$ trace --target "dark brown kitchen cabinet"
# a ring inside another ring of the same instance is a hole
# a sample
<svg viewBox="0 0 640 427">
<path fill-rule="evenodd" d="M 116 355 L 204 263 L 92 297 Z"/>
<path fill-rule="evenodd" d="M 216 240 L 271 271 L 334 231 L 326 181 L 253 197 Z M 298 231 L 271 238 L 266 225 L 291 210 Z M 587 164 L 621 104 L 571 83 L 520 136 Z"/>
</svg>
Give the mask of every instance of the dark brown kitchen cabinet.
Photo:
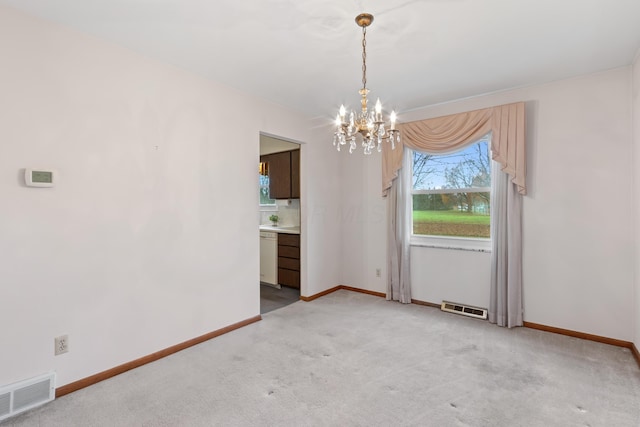
<svg viewBox="0 0 640 427">
<path fill-rule="evenodd" d="M 296 288 L 300 288 L 300 235 L 292 234 L 278 233 L 278 283 L 285 286 Z"/>
<path fill-rule="evenodd" d="M 291 198 L 296 199 L 300 199 L 300 150 L 291 151 Z"/>
<path fill-rule="evenodd" d="M 290 152 L 282 152 L 263 156 L 262 161 L 268 162 L 269 178 L 269 185 L 270 197 L 273 199 L 286 199 L 291 198 L 291 167 Z"/>
<path fill-rule="evenodd" d="M 299 162 L 300 164 L 299 150 L 290 151 L 270 154 L 261 156 L 260 161 L 268 163 L 269 177 L 269 185 L 270 197 L 273 199 L 285 199 L 300 198 L 299 179 Z"/>
</svg>

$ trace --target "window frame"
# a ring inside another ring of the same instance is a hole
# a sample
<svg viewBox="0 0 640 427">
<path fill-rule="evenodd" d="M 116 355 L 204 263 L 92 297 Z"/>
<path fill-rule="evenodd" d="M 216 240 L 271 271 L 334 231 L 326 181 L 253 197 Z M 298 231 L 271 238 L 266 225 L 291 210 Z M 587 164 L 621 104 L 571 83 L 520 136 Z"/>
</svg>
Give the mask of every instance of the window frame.
<svg viewBox="0 0 640 427">
<path fill-rule="evenodd" d="M 407 199 L 408 215 L 411 226 L 410 241 L 411 246 L 432 248 L 487 252 L 491 252 L 491 238 L 465 237 L 414 234 L 413 229 L 413 196 L 421 194 L 449 194 L 456 193 L 487 192 L 491 195 L 491 187 L 451 188 L 444 189 L 418 190 L 413 190 L 413 169 L 414 165 L 413 156 L 415 150 L 411 150 L 411 160 L 409 163 L 411 180 L 409 184 L 409 193 Z M 494 161 L 490 161 L 490 166 L 492 170 Z M 483 142 L 483 139 L 479 139 L 475 144 Z M 490 138 L 487 142 L 490 151 Z"/>
</svg>

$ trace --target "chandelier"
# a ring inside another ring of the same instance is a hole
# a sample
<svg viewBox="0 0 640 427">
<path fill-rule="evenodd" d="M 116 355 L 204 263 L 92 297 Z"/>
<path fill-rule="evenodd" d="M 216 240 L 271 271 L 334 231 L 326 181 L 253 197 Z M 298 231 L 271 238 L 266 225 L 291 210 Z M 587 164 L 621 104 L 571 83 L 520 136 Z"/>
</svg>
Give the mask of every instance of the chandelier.
<svg viewBox="0 0 640 427">
<path fill-rule="evenodd" d="M 349 143 L 349 154 L 356 150 L 356 136 L 360 135 L 365 155 L 369 155 L 376 147 L 378 152 L 382 152 L 382 145 L 384 141 L 389 141 L 393 150 L 400 141 L 400 132 L 395 127 L 396 115 L 394 110 L 390 116 L 390 128 L 385 130 L 385 123 L 382 117 L 382 108 L 379 98 L 375 105 L 375 110 L 369 111 L 367 96 L 369 92 L 366 86 L 366 29 L 373 21 L 373 15 L 366 13 L 362 13 L 355 18 L 357 25 L 361 27 L 363 32 L 362 43 L 362 87 L 359 91 L 361 98 L 361 111 L 357 113 L 350 112 L 348 122 L 346 118 L 346 109 L 342 104 L 336 119 L 336 130 L 334 134 L 333 144 L 339 152 L 342 146 Z"/>
</svg>

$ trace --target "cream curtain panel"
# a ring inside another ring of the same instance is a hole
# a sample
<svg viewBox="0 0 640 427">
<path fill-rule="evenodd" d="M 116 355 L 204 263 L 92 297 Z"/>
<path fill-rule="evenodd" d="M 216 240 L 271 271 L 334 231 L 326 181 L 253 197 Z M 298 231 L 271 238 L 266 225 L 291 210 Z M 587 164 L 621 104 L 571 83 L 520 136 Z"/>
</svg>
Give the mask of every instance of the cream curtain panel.
<svg viewBox="0 0 640 427">
<path fill-rule="evenodd" d="M 491 191 L 491 240 L 492 244 L 490 302 L 488 316 L 491 323 L 510 328 L 523 325 L 522 266 L 522 195 L 517 192 L 517 187 L 510 182 L 509 175 L 500 170 L 499 165 L 494 162 L 492 166 Z"/>
<path fill-rule="evenodd" d="M 403 146 L 416 150 L 437 154 L 455 151 L 491 132 L 492 132 L 491 147 L 492 159 L 500 164 L 502 170 L 510 176 L 511 180 L 517 187 L 519 194 L 526 195 L 525 119 L 525 106 L 524 102 L 510 104 L 441 117 L 399 124 Z M 383 154 L 382 190 L 385 197 L 402 166 L 403 150 L 399 147 L 394 150 L 384 149 Z"/>
<path fill-rule="evenodd" d="M 388 193 L 388 222 L 387 226 L 388 258 L 388 277 L 386 299 L 396 301 L 407 304 L 411 302 L 410 263 L 410 237 L 412 225 L 411 214 L 408 210 L 408 199 L 411 195 L 412 179 L 410 173 L 411 150 L 405 148 L 404 165 L 397 178 L 393 183 Z M 402 146 L 395 149 L 403 150 Z"/>
</svg>

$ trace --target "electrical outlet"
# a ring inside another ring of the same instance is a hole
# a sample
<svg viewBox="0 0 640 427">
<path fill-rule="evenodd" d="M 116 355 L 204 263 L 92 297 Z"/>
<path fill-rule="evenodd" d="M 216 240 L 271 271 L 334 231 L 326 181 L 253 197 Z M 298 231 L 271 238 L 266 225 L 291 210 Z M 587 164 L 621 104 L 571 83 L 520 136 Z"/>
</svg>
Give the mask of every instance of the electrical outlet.
<svg viewBox="0 0 640 427">
<path fill-rule="evenodd" d="M 55 344 L 54 353 L 56 356 L 61 354 L 66 353 L 69 351 L 69 340 L 68 335 L 61 335 L 63 336 L 56 337 L 54 340 Z"/>
<path fill-rule="evenodd" d="M 381 276 L 381 270 L 382 269 L 378 268 L 376 270 L 376 277 L 380 278 Z"/>
</svg>

